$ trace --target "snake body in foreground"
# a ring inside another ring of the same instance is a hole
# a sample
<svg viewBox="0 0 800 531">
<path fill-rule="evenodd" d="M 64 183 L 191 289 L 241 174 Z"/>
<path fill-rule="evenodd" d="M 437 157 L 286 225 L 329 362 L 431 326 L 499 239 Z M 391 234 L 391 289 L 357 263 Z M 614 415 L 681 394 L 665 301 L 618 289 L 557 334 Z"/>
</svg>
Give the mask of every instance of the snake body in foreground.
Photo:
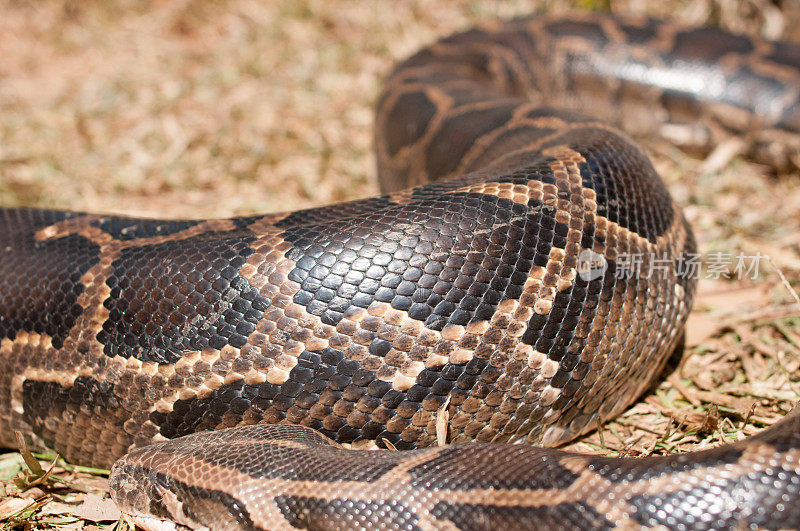
<svg viewBox="0 0 800 531">
<path fill-rule="evenodd" d="M 595 15 L 564 18 L 538 17 L 490 25 L 445 38 L 410 58 L 392 73 L 379 100 L 376 139 L 383 196 L 304 211 L 220 220 L 153 220 L 20 208 L 0 211 L 0 445 L 14 446 L 13 430 L 20 430 L 34 446 L 54 449 L 73 463 L 113 467 L 110 482 L 115 501 L 145 528 L 529 529 L 658 526 L 680 529 L 800 527 L 800 417 L 792 415 L 752 439 L 694 454 L 636 459 L 585 456 L 510 442 L 551 446 L 583 434 L 628 406 L 654 379 L 679 340 L 696 289 L 682 259 L 696 251 L 691 230 L 641 149 L 606 119 L 635 134 L 681 134 L 708 148 L 728 134 L 748 133 L 754 153 L 781 161 L 800 134 L 800 46 L 751 40 L 710 29 L 687 29 L 648 20 L 625 20 Z M 337 442 L 385 440 L 404 452 L 348 450 Z M 448 412 L 448 446 L 436 446 L 437 411 Z"/>
</svg>

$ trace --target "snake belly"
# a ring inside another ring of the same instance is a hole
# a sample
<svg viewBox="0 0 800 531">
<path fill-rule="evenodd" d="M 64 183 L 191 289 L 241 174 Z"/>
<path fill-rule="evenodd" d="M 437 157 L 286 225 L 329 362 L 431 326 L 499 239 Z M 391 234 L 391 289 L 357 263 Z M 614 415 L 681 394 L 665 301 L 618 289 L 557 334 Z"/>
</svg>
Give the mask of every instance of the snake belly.
<svg viewBox="0 0 800 531">
<path fill-rule="evenodd" d="M 217 220 L 155 220 L 22 208 L 0 211 L 0 446 L 14 446 L 13 430 L 22 431 L 34 447 L 53 449 L 75 464 L 114 466 L 109 481 L 115 501 L 145 529 L 531 529 L 659 526 L 678 529 L 800 528 L 800 416 L 793 414 L 756 437 L 728 446 L 686 455 L 629 459 L 585 456 L 512 442 L 548 447 L 572 439 L 622 411 L 650 384 L 678 343 L 696 288 L 682 261 L 696 249 L 690 228 L 640 147 L 608 121 L 645 136 L 685 128 L 709 146 L 728 134 L 750 133 L 756 153 L 767 138 L 796 142 L 800 128 L 800 47 L 651 21 L 577 15 L 566 18 L 538 17 L 488 25 L 443 39 L 403 62 L 389 77 L 378 102 L 376 143 L 383 196 L 297 212 Z M 386 442 L 404 452 L 348 450 L 338 444 L 368 439 Z M 437 413 L 447 407 L 449 446 L 435 446 Z"/>
</svg>

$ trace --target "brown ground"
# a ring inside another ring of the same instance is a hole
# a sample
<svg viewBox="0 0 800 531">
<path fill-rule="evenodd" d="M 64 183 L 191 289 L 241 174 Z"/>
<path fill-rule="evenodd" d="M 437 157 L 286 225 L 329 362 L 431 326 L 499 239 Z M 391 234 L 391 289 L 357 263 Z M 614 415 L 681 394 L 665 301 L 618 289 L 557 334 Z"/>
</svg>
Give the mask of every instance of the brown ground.
<svg viewBox="0 0 800 531">
<path fill-rule="evenodd" d="M 142 0 L 13 0 L 0 5 L 0 204 L 42 206 L 170 217 L 224 216 L 300 208 L 367 196 L 377 192 L 371 151 L 372 107 L 381 80 L 393 62 L 435 38 L 483 20 L 547 9 L 589 8 L 667 17 L 690 23 L 720 25 L 733 30 L 800 40 L 800 3 L 761 0 L 567 1 L 469 1 L 437 0 L 354 2 L 347 0 L 207 0 L 203 2 Z M 694 226 L 702 251 L 769 255 L 754 280 L 705 280 L 689 326 L 689 346 L 678 366 L 665 373 L 665 381 L 619 419 L 571 446 L 580 451 L 633 455 L 690 451 L 751 435 L 777 419 L 797 401 L 800 384 L 800 303 L 786 287 L 800 283 L 800 176 L 796 170 L 781 175 L 736 156 L 718 162 L 657 144 L 648 146 L 658 168 Z M 21 469 L 19 454 L 0 455 L 0 526 L 79 528 L 108 525 L 116 518 L 100 497 L 71 488 L 36 487 L 24 491 L 11 480 Z M 105 484 L 99 474 L 56 469 L 56 476 L 102 493 Z"/>
</svg>

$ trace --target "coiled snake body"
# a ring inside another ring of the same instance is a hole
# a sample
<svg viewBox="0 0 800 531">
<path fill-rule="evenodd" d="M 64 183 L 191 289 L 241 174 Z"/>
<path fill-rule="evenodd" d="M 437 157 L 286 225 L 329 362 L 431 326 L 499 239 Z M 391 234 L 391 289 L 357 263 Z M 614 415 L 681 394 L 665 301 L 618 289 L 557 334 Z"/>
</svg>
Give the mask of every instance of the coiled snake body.
<svg viewBox="0 0 800 531">
<path fill-rule="evenodd" d="M 649 385 L 676 346 L 694 294 L 694 281 L 683 272 L 682 258 L 696 250 L 691 231 L 647 159 L 627 136 L 598 118 L 614 121 L 635 133 L 656 134 L 684 128 L 702 143 L 713 144 L 726 133 L 749 133 L 755 152 L 779 139 L 792 143 L 800 131 L 800 47 L 647 21 L 596 16 L 561 19 L 542 17 L 499 23 L 443 39 L 397 67 L 379 100 L 376 140 L 384 196 L 298 212 L 221 220 L 164 221 L 30 209 L 3 209 L 0 224 L 0 445 L 14 446 L 13 430 L 21 430 L 35 446 L 53 448 L 75 464 L 114 465 L 110 480 L 115 501 L 145 527 L 467 529 L 664 526 L 674 528 L 800 528 L 800 420 L 796 414 L 747 441 L 690 455 L 628 459 L 583 456 L 525 445 L 489 444 L 435 446 L 437 411 L 447 409 L 449 443 L 520 441 L 548 447 L 580 435 L 623 410 Z M 382 440 L 408 452 L 344 450 L 336 441 Z M 637 255 L 641 267 L 626 269 L 625 257 Z M 553 106 L 586 109 L 591 119 Z"/>
</svg>

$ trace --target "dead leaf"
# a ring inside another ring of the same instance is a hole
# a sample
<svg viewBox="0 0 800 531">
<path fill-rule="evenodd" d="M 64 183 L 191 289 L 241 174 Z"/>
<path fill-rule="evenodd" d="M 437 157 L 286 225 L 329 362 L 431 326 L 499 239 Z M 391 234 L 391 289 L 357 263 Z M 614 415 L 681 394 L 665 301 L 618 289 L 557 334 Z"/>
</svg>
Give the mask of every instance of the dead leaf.
<svg viewBox="0 0 800 531">
<path fill-rule="evenodd" d="M 672 409 L 664 411 L 667 416 L 675 421 L 680 427 L 681 431 L 692 431 L 697 433 L 706 434 L 714 433 L 719 425 L 720 416 L 717 408 L 713 407 L 706 411 L 695 411 L 682 409 L 678 410 Z"/>
<path fill-rule="evenodd" d="M 0 521 L 1 521 L 21 511 L 34 503 L 33 501 L 15 497 L 8 498 L 0 502 Z"/>
<path fill-rule="evenodd" d="M 91 493 L 86 495 L 85 501 L 75 510 L 71 513 L 75 516 L 93 522 L 114 521 L 119 520 L 121 514 L 115 503 L 109 498 L 105 498 L 96 494 Z"/>
<path fill-rule="evenodd" d="M 769 286 L 763 285 L 742 284 L 730 285 L 704 279 L 699 282 L 696 300 L 696 310 L 692 312 L 686 327 L 686 345 L 690 347 L 699 345 L 731 325 L 724 317 L 732 313 L 740 313 L 747 308 L 758 309 L 763 308 L 768 300 Z"/>
<path fill-rule="evenodd" d="M 43 507 L 40 512 L 41 515 L 73 515 L 75 511 L 77 506 L 73 504 L 64 503 L 56 501 L 52 501 Z"/>
<path fill-rule="evenodd" d="M 694 312 L 691 316 L 687 323 L 686 328 L 685 340 L 686 347 L 693 347 L 699 345 L 718 334 L 724 327 L 719 318 L 713 316 L 709 313 L 705 312 Z"/>
</svg>

